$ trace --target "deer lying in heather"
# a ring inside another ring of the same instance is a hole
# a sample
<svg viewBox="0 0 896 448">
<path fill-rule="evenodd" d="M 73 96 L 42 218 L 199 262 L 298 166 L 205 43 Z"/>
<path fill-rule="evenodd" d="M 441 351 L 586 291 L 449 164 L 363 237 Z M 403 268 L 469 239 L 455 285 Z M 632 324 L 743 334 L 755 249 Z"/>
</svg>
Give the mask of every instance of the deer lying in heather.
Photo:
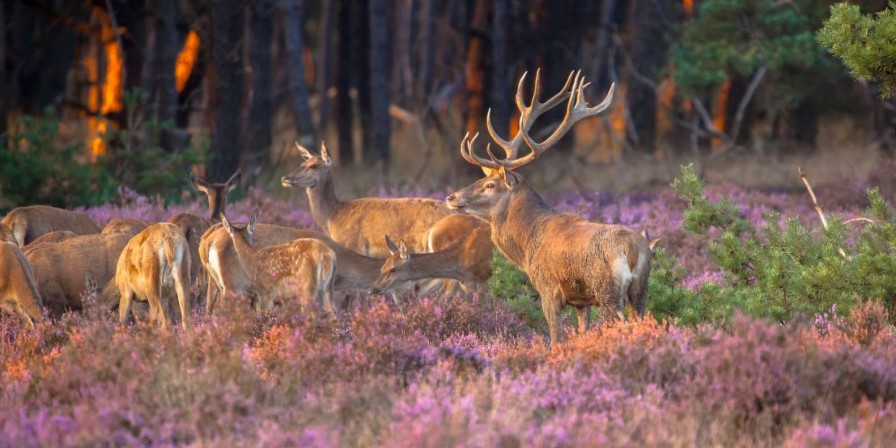
<svg viewBox="0 0 896 448">
<path fill-rule="evenodd" d="M 386 291 L 403 282 L 434 278 L 452 279 L 458 282 L 446 285 L 437 295 L 441 297 L 452 297 L 461 290 L 466 293 L 487 291 L 487 282 L 493 270 L 491 265 L 493 248 L 490 228 L 480 220 L 472 232 L 459 239 L 455 238 L 448 240 L 448 244 L 438 239 L 438 233 L 435 241 L 430 241 L 432 253 L 412 253 L 402 239 L 396 246 L 387 235 L 385 239 L 392 255 L 384 261 L 379 274 L 371 293 L 379 293 Z M 457 218 L 476 219 L 463 215 L 458 215 Z M 449 225 L 450 221 L 442 224 Z"/>
<path fill-rule="evenodd" d="M 627 227 L 589 222 L 578 216 L 553 210 L 528 184 L 522 176 L 512 171 L 530 163 L 561 139 L 577 121 L 603 112 L 612 102 L 614 86 L 600 104 L 591 108 L 586 106 L 583 90 L 588 84 L 575 72 L 571 89 L 567 93 L 566 88 L 546 103 L 539 102 L 539 83 L 537 75 L 532 102 L 527 107 L 522 100 L 523 75 L 518 87 L 517 104 L 521 112 L 519 133 L 511 142 L 495 136 L 489 119 L 488 128 L 494 139 L 507 155 L 503 160 L 497 160 L 487 146 L 488 159 L 479 158 L 473 151 L 473 140 L 465 136 L 461 143 L 461 153 L 465 161 L 490 171 L 488 176 L 446 197 L 448 206 L 488 221 L 491 227 L 493 244 L 510 260 L 527 274 L 541 298 L 543 311 L 549 326 L 551 343 L 558 342 L 558 315 L 564 304 L 576 307 L 580 332 L 588 326 L 590 306 L 612 307 L 621 318 L 625 305 L 631 304 L 639 315 L 645 311 L 651 251 L 645 238 Z M 567 97 L 566 114 L 558 128 L 543 142 L 537 144 L 528 134 L 535 118 Z M 524 141 L 530 149 L 529 154 L 518 158 L 519 147 Z"/>
<path fill-rule="evenodd" d="M 383 260 L 358 254 L 335 243 L 320 232 L 265 224 L 256 224 L 253 233 L 254 238 L 253 245 L 257 250 L 287 243 L 300 238 L 314 239 L 322 242 L 335 252 L 338 261 L 335 268 L 334 289 L 341 292 L 369 289 L 376 278 Z M 229 298 L 248 294 L 251 286 L 250 276 L 241 263 L 229 234 L 222 224 L 209 229 L 202 239 L 199 252 L 203 267 L 208 275 L 207 312 L 211 314 L 219 297 Z M 340 303 L 338 308 L 347 309 L 347 303 Z"/>
<path fill-rule="evenodd" d="M 119 234 L 136 235 L 145 229 L 149 225 L 144 221 L 131 218 L 114 218 L 108 222 L 101 232 L 101 234 Z"/>
<path fill-rule="evenodd" d="M 26 257 L 34 269 L 36 285 L 51 316 L 59 317 L 66 311 L 80 311 L 83 307 L 81 295 L 84 290 L 84 279 L 86 275 L 103 285 L 115 276 L 118 259 L 131 237 L 123 234 L 103 235 L 102 234 L 80 236 L 52 244 L 45 244 L 27 251 Z"/>
<path fill-rule="evenodd" d="M 149 303 L 151 320 L 157 320 L 164 328 L 170 324 L 170 298 L 172 294 L 176 295 L 183 327 L 191 326 L 191 302 L 189 294 L 190 267 L 191 263 L 189 247 L 187 241 L 182 232 L 176 225 L 169 223 L 157 223 L 150 226 L 132 238 L 121 253 L 116 267 L 115 282 L 120 292 L 119 320 L 122 324 L 127 320 L 133 300 L 145 301 Z"/>
<path fill-rule="evenodd" d="M 59 230 L 69 230 L 79 235 L 83 235 L 100 233 L 100 229 L 90 218 L 83 214 L 43 205 L 15 208 L 0 221 L 11 230 L 18 246 L 22 248 L 44 234 Z"/>
<path fill-rule="evenodd" d="M 35 322 L 41 322 L 45 319 L 42 298 L 36 286 L 33 268 L 15 243 L 9 242 L 0 242 L 0 288 L 0 305 L 5 310 L 22 315 L 33 328 Z"/>
<path fill-rule="evenodd" d="M 332 301 L 333 291 L 333 280 L 337 258 L 336 253 L 320 240 L 311 238 L 300 238 L 287 243 L 259 249 L 253 246 L 258 212 L 255 209 L 247 226 L 237 228 L 222 214 L 222 223 L 230 236 L 239 261 L 249 276 L 248 293 L 255 301 L 257 310 L 268 310 L 276 303 L 283 304 L 292 299 L 298 299 L 301 310 L 306 313 L 315 313 L 321 311 L 330 314 L 335 314 Z"/>
<path fill-rule="evenodd" d="M 320 155 L 315 155 L 296 142 L 297 147 L 304 160 L 300 167 L 282 178 L 282 186 L 287 187 L 301 187 L 306 189 L 311 211 L 318 226 L 335 242 L 358 253 L 373 257 L 387 257 L 389 252 L 383 241 L 383 235 L 388 234 L 405 240 L 411 249 L 420 252 L 425 251 L 428 232 L 437 221 L 454 213 L 441 202 L 433 199 L 411 198 L 388 199 L 374 198 L 362 198 L 344 202 L 336 196 L 332 173 L 332 161 L 323 142 Z"/>
</svg>

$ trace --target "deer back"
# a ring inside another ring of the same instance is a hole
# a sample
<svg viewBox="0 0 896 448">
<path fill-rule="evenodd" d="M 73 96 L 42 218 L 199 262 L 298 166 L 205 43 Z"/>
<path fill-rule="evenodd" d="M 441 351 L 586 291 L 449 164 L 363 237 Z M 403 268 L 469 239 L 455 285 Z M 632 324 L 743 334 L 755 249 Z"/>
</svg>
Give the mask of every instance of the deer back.
<svg viewBox="0 0 896 448">
<path fill-rule="evenodd" d="M 108 222 L 101 232 L 103 234 L 112 234 L 119 233 L 133 236 L 144 230 L 149 225 L 144 221 L 131 218 L 115 218 Z"/>
<path fill-rule="evenodd" d="M 80 235 L 96 234 L 100 232 L 100 228 L 88 217 L 83 214 L 48 206 L 39 205 L 16 208 L 3 218 L 2 223 L 8 226 L 12 231 L 18 245 L 22 248 L 42 235 L 57 230 L 68 230 Z"/>
<path fill-rule="evenodd" d="M 62 230 L 60 231 L 55 231 L 45 234 L 31 242 L 22 249 L 23 253 L 27 256 L 31 252 L 41 247 L 58 243 L 79 236 L 73 232 L 66 230 Z"/>
</svg>

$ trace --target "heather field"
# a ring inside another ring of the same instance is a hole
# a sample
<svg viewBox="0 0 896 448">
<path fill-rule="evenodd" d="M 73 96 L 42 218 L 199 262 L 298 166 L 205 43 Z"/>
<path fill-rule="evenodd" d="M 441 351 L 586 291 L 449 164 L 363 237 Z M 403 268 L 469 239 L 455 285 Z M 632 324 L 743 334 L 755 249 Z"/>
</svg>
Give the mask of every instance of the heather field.
<svg viewBox="0 0 896 448">
<path fill-rule="evenodd" d="M 596 221 L 623 223 L 663 238 L 651 287 L 651 315 L 628 323 L 597 323 L 586 334 L 575 335 L 572 316 L 565 314 L 566 340 L 552 351 L 547 343 L 537 303 L 529 295 L 511 301 L 484 296 L 446 300 L 404 296 L 397 305 L 380 297 L 357 301 L 353 309 L 334 320 L 310 320 L 282 308 L 261 316 L 248 313 L 244 303 L 227 303 L 212 319 L 197 313 L 195 328 L 166 330 L 143 324 L 121 327 L 111 313 L 93 304 L 83 313 L 28 329 L 9 316 L 0 319 L 1 445 L 11 447 L 141 445 L 250 446 L 810 446 L 887 446 L 896 434 L 896 341 L 887 296 L 853 303 L 846 312 L 835 305 L 820 313 L 793 311 L 780 321 L 756 312 L 732 310 L 722 318 L 686 318 L 687 304 L 672 302 L 709 300 L 712 291 L 731 291 L 738 282 L 714 257 L 708 243 L 719 238 L 719 227 L 700 235 L 683 230 L 691 206 L 669 189 L 660 192 L 617 195 L 593 192 L 550 193 L 548 202 Z M 741 210 L 741 217 L 758 228 L 791 216 L 812 235 L 823 233 L 806 191 L 751 191 L 716 185 L 704 189 L 710 204 L 725 197 Z M 243 220 L 258 206 L 265 222 L 313 228 L 304 198 L 292 204 L 251 192 L 228 208 L 233 219 Z M 137 196 L 124 194 L 120 203 L 85 210 L 101 225 L 115 216 L 161 221 L 177 211 L 203 212 L 202 203 L 164 208 Z M 860 216 L 869 204 L 862 185 L 818 186 L 827 214 L 847 220 Z M 844 240 L 859 241 L 864 231 L 851 223 Z M 443 193 L 378 191 L 381 196 L 416 194 L 437 197 Z"/>
</svg>

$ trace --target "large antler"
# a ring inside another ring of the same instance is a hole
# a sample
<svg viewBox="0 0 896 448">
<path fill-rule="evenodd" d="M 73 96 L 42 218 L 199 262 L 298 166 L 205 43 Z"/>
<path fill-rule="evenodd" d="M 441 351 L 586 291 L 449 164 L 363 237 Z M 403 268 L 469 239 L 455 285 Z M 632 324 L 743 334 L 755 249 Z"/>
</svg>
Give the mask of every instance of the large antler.
<svg viewBox="0 0 896 448">
<path fill-rule="evenodd" d="M 522 89 L 525 73 L 520 80 L 516 96 L 516 102 L 521 114 L 519 130 L 516 136 L 510 141 L 504 140 L 495 133 L 490 118 L 490 110 L 487 119 L 487 125 L 490 136 L 505 151 L 505 158 L 501 160 L 496 159 L 490 149 L 490 144 L 485 147 L 490 160 L 483 159 L 474 153 L 473 144 L 478 134 L 470 138 L 469 133 L 465 135 L 460 146 L 461 156 L 470 163 L 484 168 L 495 169 L 502 165 L 507 169 L 514 170 L 526 165 L 538 157 L 546 150 L 557 143 L 572 127 L 575 123 L 585 118 L 599 114 L 608 108 L 612 102 L 615 89 L 615 83 L 611 85 L 608 93 L 601 103 L 589 109 L 584 98 L 584 89 L 589 85 L 579 71 L 572 72 L 560 92 L 546 102 L 539 102 L 540 88 L 540 69 L 536 74 L 536 78 L 532 100 L 529 106 L 525 106 L 522 96 Z M 528 135 L 535 120 L 546 111 L 558 105 L 568 97 L 566 113 L 561 123 L 549 137 L 539 144 Z M 518 157 L 519 147 L 524 141 L 532 151 L 524 157 Z"/>
</svg>

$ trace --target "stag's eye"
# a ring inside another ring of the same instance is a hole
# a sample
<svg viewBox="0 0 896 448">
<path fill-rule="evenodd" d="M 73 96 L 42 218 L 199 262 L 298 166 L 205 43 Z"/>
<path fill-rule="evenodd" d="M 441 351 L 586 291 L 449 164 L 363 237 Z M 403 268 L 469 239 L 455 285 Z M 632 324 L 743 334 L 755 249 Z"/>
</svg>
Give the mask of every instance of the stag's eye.
<svg viewBox="0 0 896 448">
<path fill-rule="evenodd" d="M 391 268 L 389 271 L 389 273 L 393 273 L 397 270 L 395 268 Z"/>
<path fill-rule="evenodd" d="M 318 165 L 317 164 L 313 164 L 308 167 L 311 169 L 317 169 L 318 167 Z"/>
<path fill-rule="evenodd" d="M 489 183 L 485 184 L 485 186 L 486 189 L 491 189 L 495 188 L 495 184 L 493 183 Z"/>
</svg>

